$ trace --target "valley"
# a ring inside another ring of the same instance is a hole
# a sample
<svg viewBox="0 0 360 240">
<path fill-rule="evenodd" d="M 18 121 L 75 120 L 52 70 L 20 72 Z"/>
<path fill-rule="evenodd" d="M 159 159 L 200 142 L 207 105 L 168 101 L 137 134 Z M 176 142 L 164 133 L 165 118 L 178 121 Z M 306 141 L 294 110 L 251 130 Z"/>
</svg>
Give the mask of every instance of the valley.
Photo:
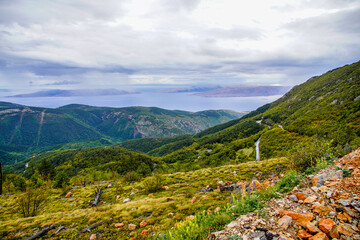
<svg viewBox="0 0 360 240">
<path fill-rule="evenodd" d="M 266 212 L 261 210 L 268 202 L 280 198 L 288 198 L 288 192 L 313 189 L 304 179 L 313 179 L 317 172 L 330 168 L 334 169 L 334 162 L 360 147 L 360 61 L 330 71 L 320 76 L 313 77 L 304 83 L 293 88 L 281 98 L 246 114 L 242 114 L 225 111 L 209 111 L 194 113 L 142 107 L 118 109 L 92 107 L 81 105 L 70 105 L 55 109 L 34 108 L 3 103 L 0 112 L 2 160 L 8 155 L 21 155 L 21 147 L 26 146 L 27 151 L 31 150 L 32 156 L 24 155 L 22 163 L 12 164 L 12 160 L 2 162 L 6 167 L 3 187 L 4 191 L 0 199 L 0 236 L 4 239 L 20 239 L 32 236 L 42 229 L 54 225 L 43 239 L 208 239 L 215 232 L 224 239 L 239 239 L 235 232 L 221 232 L 227 224 L 249 212 L 257 218 L 266 218 Z M 351 179 L 357 177 L 358 165 L 349 169 L 345 163 L 338 168 Z M 298 231 L 287 232 L 278 228 L 274 234 L 295 238 Z M 37 208 L 24 210 L 26 199 L 31 199 L 38 203 Z M 98 205 L 90 206 L 99 187 L 103 191 Z M 249 235 L 248 229 L 257 230 L 250 227 L 240 231 Z M 302 205 L 290 204 L 298 210 Z M 349 239 L 343 231 L 341 239 Z M 358 219 L 359 212 L 355 212 L 354 221 Z M 349 196 L 352 201 L 360 196 Z M 256 145 L 261 156 L 258 160 Z M 346 210 L 335 209 L 339 214 Z M 321 197 L 316 188 L 316 198 Z M 317 218 L 312 224 L 319 225 Z M 55 233 L 61 226 L 65 228 Z M 318 232 L 310 232 L 311 237 Z M 278 221 L 279 216 L 272 212 Z"/>
</svg>

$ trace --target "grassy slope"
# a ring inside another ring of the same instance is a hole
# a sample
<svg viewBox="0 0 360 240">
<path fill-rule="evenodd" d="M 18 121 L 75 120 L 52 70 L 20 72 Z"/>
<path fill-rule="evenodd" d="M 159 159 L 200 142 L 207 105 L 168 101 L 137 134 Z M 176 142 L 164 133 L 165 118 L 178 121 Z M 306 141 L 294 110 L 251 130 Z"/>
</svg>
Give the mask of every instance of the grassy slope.
<svg viewBox="0 0 360 240">
<path fill-rule="evenodd" d="M 4 239 L 19 238 L 32 235 L 34 233 L 31 229 L 42 227 L 52 224 L 67 226 L 63 238 L 89 239 L 89 233 L 80 233 L 81 229 L 87 226 L 113 217 L 113 223 L 96 228 L 96 232 L 100 232 L 107 239 L 124 239 L 132 236 L 139 236 L 143 229 L 138 229 L 132 233 L 125 227 L 121 229 L 114 228 L 114 223 L 120 222 L 138 224 L 145 219 L 149 224 L 146 228 L 152 227 L 154 232 L 171 229 L 175 223 L 203 210 L 213 210 L 219 206 L 223 208 L 228 202 L 229 192 L 221 193 L 217 190 L 206 194 L 197 191 L 208 185 L 215 188 L 219 180 L 235 182 L 261 176 L 265 178 L 270 176 L 279 168 L 286 168 L 288 163 L 287 159 L 272 159 L 267 161 L 257 162 L 251 162 L 240 164 L 165 175 L 164 185 L 170 186 L 168 190 L 158 192 L 151 196 L 143 189 L 143 181 L 130 184 L 120 181 L 115 183 L 113 187 L 105 191 L 102 197 L 103 204 L 98 207 L 83 209 L 81 208 L 93 198 L 93 194 L 98 185 L 93 185 L 72 189 L 73 198 L 65 199 L 62 190 L 49 190 L 49 199 L 40 215 L 28 218 L 24 218 L 14 213 L 14 203 L 19 194 L 4 196 L 0 197 L 0 219 L 1 223 L 0 234 Z M 132 201 L 125 204 L 121 202 L 129 195 Z M 194 196 L 198 200 L 194 203 L 190 203 Z M 130 192 L 135 192 L 135 196 L 130 196 Z M 120 200 L 116 200 L 117 195 L 121 196 Z M 233 171 L 238 172 L 235 176 Z M 13 221 L 15 215 L 17 220 Z M 174 212 L 174 215 L 167 215 Z"/>
</svg>

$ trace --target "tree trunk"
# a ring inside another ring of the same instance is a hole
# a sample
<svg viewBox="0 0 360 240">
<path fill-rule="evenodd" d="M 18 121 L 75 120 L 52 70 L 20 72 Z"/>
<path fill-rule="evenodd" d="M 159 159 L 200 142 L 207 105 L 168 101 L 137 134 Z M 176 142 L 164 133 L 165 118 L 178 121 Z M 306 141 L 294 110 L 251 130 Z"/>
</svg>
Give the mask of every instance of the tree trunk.
<svg viewBox="0 0 360 240">
<path fill-rule="evenodd" d="M 102 189 L 100 188 L 99 187 L 97 191 L 95 191 L 95 197 L 93 203 L 91 205 L 92 207 L 97 206 L 100 200 L 101 192 L 102 194 Z"/>
<path fill-rule="evenodd" d="M 33 236 L 28 238 L 23 239 L 25 240 L 31 240 L 39 238 L 43 236 L 49 231 L 56 228 L 54 225 L 50 225 L 50 226 L 43 229 L 39 232 Z"/>
</svg>

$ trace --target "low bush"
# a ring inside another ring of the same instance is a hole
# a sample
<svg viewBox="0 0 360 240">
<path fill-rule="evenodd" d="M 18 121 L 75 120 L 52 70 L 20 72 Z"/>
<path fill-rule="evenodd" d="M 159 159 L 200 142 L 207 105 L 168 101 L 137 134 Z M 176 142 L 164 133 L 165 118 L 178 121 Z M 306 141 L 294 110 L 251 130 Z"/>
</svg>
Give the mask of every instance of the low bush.
<svg viewBox="0 0 360 240">
<path fill-rule="evenodd" d="M 154 193 L 160 191 L 164 185 L 164 178 L 160 175 L 156 175 L 145 179 L 143 182 L 143 187 L 146 192 L 150 193 Z"/>
</svg>

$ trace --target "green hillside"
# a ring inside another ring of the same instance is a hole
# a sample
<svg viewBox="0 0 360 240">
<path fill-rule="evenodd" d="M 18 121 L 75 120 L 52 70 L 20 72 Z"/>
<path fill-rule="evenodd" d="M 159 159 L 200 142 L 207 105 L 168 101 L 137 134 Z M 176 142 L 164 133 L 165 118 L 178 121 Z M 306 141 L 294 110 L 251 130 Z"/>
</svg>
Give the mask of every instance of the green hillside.
<svg viewBox="0 0 360 240">
<path fill-rule="evenodd" d="M 154 156 L 161 156 L 164 163 L 170 163 L 177 167 L 164 166 L 164 169 L 173 169 L 167 171 L 177 171 L 183 169 L 198 169 L 202 167 L 234 163 L 255 159 L 255 148 L 254 144 L 261 136 L 260 148 L 262 158 L 286 156 L 291 149 L 302 142 L 311 142 L 310 140 L 316 138 L 331 140 L 332 147 L 337 147 L 339 154 L 346 148 L 360 146 L 360 140 L 360 62 L 332 70 L 320 76 L 314 77 L 302 84 L 295 87 L 277 101 L 263 106 L 239 119 L 228 122 L 208 129 L 194 135 L 188 136 L 178 140 L 164 141 L 159 144 L 148 144 L 155 139 L 145 139 L 138 143 L 142 145 L 150 145 L 154 147 L 145 150 L 136 147 L 137 140 L 122 143 L 122 146 L 147 153 Z"/>
<path fill-rule="evenodd" d="M 97 146 L 109 145 L 118 142 L 131 139 L 150 137 L 166 137 L 183 135 L 196 133 L 213 126 L 239 117 L 244 114 L 225 110 L 214 110 L 198 112 L 173 111 L 157 108 L 134 107 L 122 108 L 116 108 L 94 107 L 82 105 L 70 105 L 54 109 L 30 107 L 4 102 L 0 102 L 0 152 L 3 164 L 8 164 L 12 163 L 16 160 L 20 161 L 25 158 L 42 151 L 61 148 L 65 145 L 69 148 L 94 147 L 94 143 L 99 141 L 99 139 L 103 139 L 109 144 L 98 144 Z M 8 151 L 12 147 L 17 151 Z"/>
</svg>

